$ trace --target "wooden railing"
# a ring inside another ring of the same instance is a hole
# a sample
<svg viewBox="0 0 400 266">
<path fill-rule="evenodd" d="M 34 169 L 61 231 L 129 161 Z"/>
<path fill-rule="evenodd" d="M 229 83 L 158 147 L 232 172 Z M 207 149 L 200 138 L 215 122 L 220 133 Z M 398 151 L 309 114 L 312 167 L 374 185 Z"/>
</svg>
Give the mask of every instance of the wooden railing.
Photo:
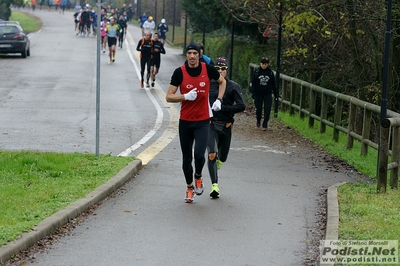
<svg viewBox="0 0 400 266">
<path fill-rule="evenodd" d="M 400 117 L 396 117 L 394 118 L 390 118 L 384 119 L 381 123 L 381 129 L 379 155 L 378 175 L 377 190 L 379 192 L 386 192 L 387 182 L 387 172 L 390 171 L 390 187 L 398 189 L 398 182 L 400 154 Z M 388 160 L 390 148 L 390 133 L 392 138 L 392 149 L 391 153 L 392 161 L 389 165 Z"/>
<path fill-rule="evenodd" d="M 333 140 L 338 142 L 340 132 L 347 135 L 346 148 L 349 149 L 353 148 L 354 140 L 358 140 L 361 144 L 361 148 L 360 155 L 368 155 L 368 146 L 378 150 L 378 157 L 383 160 L 384 156 L 388 162 L 388 156 L 392 155 L 392 164 L 381 166 L 380 161 L 377 170 L 377 176 L 381 182 L 378 187 L 378 191 L 386 191 L 386 180 L 383 184 L 384 173 L 387 180 L 387 171 L 391 171 L 391 181 L 391 186 L 397 188 L 397 178 L 399 169 L 400 149 L 396 146 L 400 145 L 400 135 L 392 134 L 392 151 L 390 148 L 390 127 L 395 126 L 394 132 L 398 133 L 400 114 L 389 110 L 386 112 L 389 119 L 389 129 L 386 128 L 388 122 L 383 123 L 381 127 L 379 122 L 376 127 L 371 127 L 372 117 L 375 116 L 379 119 L 381 110 L 380 106 L 366 102 L 354 97 L 342 94 L 280 73 L 280 94 L 281 110 L 289 113 L 292 115 L 298 114 L 301 119 L 307 118 L 309 127 L 314 127 L 315 120 L 320 121 L 320 133 L 326 133 L 326 126 L 333 128 Z M 387 130 L 387 136 L 382 140 L 383 134 L 380 139 L 382 147 L 387 147 L 386 151 L 378 147 L 379 145 L 370 138 L 372 132 L 378 137 L 379 130 Z M 251 63 L 249 66 L 249 83 L 255 68 L 259 66 Z M 356 132 L 356 122 L 362 122 L 361 133 Z M 356 118 L 362 116 L 362 121 Z M 385 172 L 381 174 L 381 170 Z"/>
</svg>

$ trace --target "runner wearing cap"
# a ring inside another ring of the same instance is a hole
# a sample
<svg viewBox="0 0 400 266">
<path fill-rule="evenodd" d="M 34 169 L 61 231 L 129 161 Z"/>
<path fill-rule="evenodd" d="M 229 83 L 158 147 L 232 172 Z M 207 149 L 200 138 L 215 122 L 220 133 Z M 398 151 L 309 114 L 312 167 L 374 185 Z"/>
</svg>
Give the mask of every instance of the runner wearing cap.
<svg viewBox="0 0 400 266">
<path fill-rule="evenodd" d="M 225 92 L 226 82 L 224 78 L 214 67 L 203 62 L 199 63 L 200 53 L 200 46 L 195 42 L 190 42 L 185 49 L 186 59 L 185 64 L 174 70 L 166 96 L 166 102 L 181 102 L 179 126 L 179 137 L 182 154 L 182 166 L 187 186 L 185 198 L 185 203 L 190 203 L 194 202 L 194 196 L 203 194 L 204 189 L 202 177 L 202 172 L 205 162 L 205 155 L 210 129 L 210 118 L 212 115 L 212 110 L 217 111 L 221 110 L 221 100 Z M 219 85 L 217 99 L 210 108 L 209 98 L 210 88 L 210 82 L 213 78 Z M 193 173 L 193 168 L 192 163 L 193 157 L 192 153 L 194 156 L 195 173 Z M 180 91 L 177 95 L 178 87 Z M 194 143 L 194 153 L 192 150 Z"/>
<path fill-rule="evenodd" d="M 168 30 L 168 25 L 166 24 L 166 20 L 164 19 L 162 19 L 160 24 L 158 25 L 159 39 L 162 43 L 164 45 L 165 45 L 166 37 L 166 33 L 167 33 L 169 29 Z"/>
<path fill-rule="evenodd" d="M 208 154 L 208 169 L 212 185 L 210 193 L 210 197 L 214 198 L 218 198 L 220 194 L 220 190 L 218 186 L 218 170 L 221 164 L 226 161 L 229 153 L 232 134 L 232 129 L 234 121 L 234 114 L 245 110 L 245 104 L 240 87 L 237 83 L 227 78 L 228 68 L 228 63 L 227 59 L 223 57 L 218 57 L 216 61 L 215 67 L 218 71 L 226 80 L 226 89 L 222 101 L 221 110 L 217 112 L 213 110 L 213 117 L 211 117 L 210 129 L 210 133 L 207 146 Z M 218 99 L 219 89 L 218 83 L 211 81 L 209 101 L 211 105 Z"/>
<path fill-rule="evenodd" d="M 143 29 L 144 33 L 149 32 L 152 34 L 154 33 L 155 26 L 155 22 L 153 21 L 153 17 L 151 16 L 149 16 L 147 22 L 146 20 L 143 24 Z"/>
</svg>

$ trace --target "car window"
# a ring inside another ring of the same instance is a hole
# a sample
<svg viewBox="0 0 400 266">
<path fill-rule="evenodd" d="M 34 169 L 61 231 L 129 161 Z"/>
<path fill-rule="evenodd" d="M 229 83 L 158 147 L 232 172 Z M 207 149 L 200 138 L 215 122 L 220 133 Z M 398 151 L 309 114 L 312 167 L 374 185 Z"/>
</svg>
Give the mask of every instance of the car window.
<svg viewBox="0 0 400 266">
<path fill-rule="evenodd" d="M 18 27 L 14 26 L 4 26 L 0 27 L 0 34 L 14 34 L 19 33 L 19 31 Z"/>
</svg>

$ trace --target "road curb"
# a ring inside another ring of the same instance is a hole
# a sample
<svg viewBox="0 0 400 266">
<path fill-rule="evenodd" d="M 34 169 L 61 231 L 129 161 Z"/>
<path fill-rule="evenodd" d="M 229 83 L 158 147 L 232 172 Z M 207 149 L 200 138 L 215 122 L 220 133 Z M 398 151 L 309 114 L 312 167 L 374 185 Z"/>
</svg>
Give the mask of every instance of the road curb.
<svg viewBox="0 0 400 266">
<path fill-rule="evenodd" d="M 338 240 L 338 236 L 339 216 L 339 207 L 337 195 L 337 191 L 338 187 L 346 183 L 347 182 L 342 182 L 333 185 L 328 188 L 327 195 L 327 220 L 326 225 L 325 240 Z M 323 264 L 332 266 L 335 264 L 333 263 L 331 264 Z"/>
<path fill-rule="evenodd" d="M 92 206 L 98 203 L 115 191 L 132 178 L 142 167 L 142 160 L 134 160 L 117 173 L 115 176 L 99 187 L 82 198 L 78 200 L 44 220 L 37 225 L 33 227 L 31 231 L 23 234 L 20 238 L 5 245 L 0 248 L 0 266 L 11 258 L 11 257 L 21 251 L 30 247 L 46 236 L 50 235 L 54 230 L 65 224 L 70 220 L 76 217 Z"/>
</svg>

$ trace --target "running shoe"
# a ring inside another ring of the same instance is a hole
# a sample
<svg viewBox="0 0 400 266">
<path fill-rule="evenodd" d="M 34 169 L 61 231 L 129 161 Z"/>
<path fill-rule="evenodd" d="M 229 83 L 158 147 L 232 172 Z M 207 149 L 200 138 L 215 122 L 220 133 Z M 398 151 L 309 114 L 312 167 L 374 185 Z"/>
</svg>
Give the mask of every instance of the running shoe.
<svg viewBox="0 0 400 266">
<path fill-rule="evenodd" d="M 203 183 L 203 179 L 202 181 L 201 175 L 199 178 L 195 178 L 195 188 L 194 188 L 196 195 L 202 195 L 202 194 L 204 190 Z"/>
<path fill-rule="evenodd" d="M 260 121 L 257 121 L 256 126 L 258 128 L 259 128 L 261 124 L 260 125 Z"/>
<path fill-rule="evenodd" d="M 103 53 L 105 53 L 105 49 L 103 49 Z"/>
<path fill-rule="evenodd" d="M 220 191 L 217 183 L 213 183 L 211 188 L 210 197 L 214 198 L 215 200 L 215 198 L 219 198 Z"/>
<path fill-rule="evenodd" d="M 222 166 L 223 162 L 222 164 L 222 160 L 221 162 L 218 158 L 216 161 L 218 171 L 219 170 L 220 170 Z"/>
<path fill-rule="evenodd" d="M 141 80 L 140 83 L 140 87 L 143 88 L 144 87 L 143 80 Z"/>
<path fill-rule="evenodd" d="M 195 192 L 194 194 L 194 189 L 192 186 L 191 188 L 187 188 L 186 194 L 185 197 L 185 203 L 192 203 L 194 202 Z"/>
<path fill-rule="evenodd" d="M 112 64 L 112 61 L 109 61 L 108 64 Z"/>
<path fill-rule="evenodd" d="M 146 87 L 149 88 L 150 86 L 150 84 L 148 83 L 146 83 Z"/>
<path fill-rule="evenodd" d="M 112 57 L 112 62 L 115 62 L 115 57 Z"/>
<path fill-rule="evenodd" d="M 151 87 L 154 87 L 155 84 L 155 80 L 153 80 L 151 84 Z"/>
<path fill-rule="evenodd" d="M 267 131 L 267 128 L 265 127 L 264 126 L 262 130 L 264 131 Z"/>
</svg>

